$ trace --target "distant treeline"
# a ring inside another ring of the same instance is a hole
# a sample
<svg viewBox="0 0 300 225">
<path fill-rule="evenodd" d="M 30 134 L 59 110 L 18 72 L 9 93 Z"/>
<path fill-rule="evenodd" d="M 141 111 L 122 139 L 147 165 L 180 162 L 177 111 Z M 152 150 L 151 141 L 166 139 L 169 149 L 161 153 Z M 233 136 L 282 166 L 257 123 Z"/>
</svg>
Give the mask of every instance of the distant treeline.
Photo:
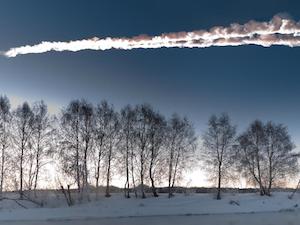
<svg viewBox="0 0 300 225">
<path fill-rule="evenodd" d="M 83 99 L 71 101 L 58 115 L 49 115 L 46 104 L 42 101 L 29 105 L 26 101 L 15 109 L 11 109 L 9 99 L 5 96 L 0 96 L 0 194 L 5 190 L 17 190 L 20 194 L 20 198 L 24 198 L 24 190 L 36 191 L 41 183 L 47 183 L 45 166 L 50 162 L 58 168 L 56 177 L 57 183 L 62 189 L 66 183 L 69 188 L 75 188 L 81 198 L 88 198 L 89 192 L 94 190 L 98 196 L 101 184 L 105 183 L 105 194 L 108 198 L 111 193 L 111 178 L 114 173 L 124 178 L 124 185 L 123 190 L 127 198 L 133 195 L 145 198 L 148 190 L 157 198 L 158 192 L 168 192 L 171 197 L 186 170 L 191 169 L 200 162 L 210 179 L 216 182 L 217 199 L 221 199 L 221 190 L 223 184 L 234 182 L 243 177 L 253 185 L 258 187 L 262 195 L 269 195 L 273 186 L 283 184 L 287 179 L 298 172 L 298 166 L 297 162 L 299 155 L 293 152 L 294 146 L 285 126 L 271 122 L 265 123 L 255 120 L 244 133 L 236 135 L 236 127 L 232 125 L 228 115 L 212 116 L 209 120 L 207 130 L 201 137 L 197 138 L 192 124 L 187 118 L 174 114 L 168 119 L 149 104 L 127 105 L 117 112 L 112 105 L 105 100 L 95 105 Z M 167 183 L 167 188 L 156 188 Z M 196 144 L 201 141 L 201 145 Z"/>
</svg>

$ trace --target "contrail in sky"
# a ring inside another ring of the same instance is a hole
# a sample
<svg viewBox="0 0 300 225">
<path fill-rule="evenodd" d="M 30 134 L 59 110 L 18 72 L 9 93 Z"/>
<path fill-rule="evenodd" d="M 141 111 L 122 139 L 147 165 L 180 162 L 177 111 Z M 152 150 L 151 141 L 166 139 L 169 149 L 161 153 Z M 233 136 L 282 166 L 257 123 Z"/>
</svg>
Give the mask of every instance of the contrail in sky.
<svg viewBox="0 0 300 225">
<path fill-rule="evenodd" d="M 35 45 L 27 45 L 10 49 L 7 51 L 1 53 L 8 57 L 14 57 L 21 55 L 35 53 L 44 53 L 50 51 L 68 51 L 95 50 L 124 49 L 124 50 L 139 49 L 170 48 L 205 48 L 215 46 L 229 46 L 252 45 L 257 45 L 265 47 L 269 47 L 273 45 L 280 45 L 292 47 L 300 46 L 300 23 L 282 16 L 283 15 L 276 15 L 268 22 L 259 22 L 252 20 L 242 25 L 235 23 L 232 24 L 227 27 L 215 26 L 208 30 L 200 30 L 188 32 L 164 33 L 158 36 L 153 36 L 141 35 L 130 38 L 116 38 L 108 37 L 103 39 L 95 37 L 94 38 L 64 42 L 58 42 L 44 41 Z"/>
</svg>

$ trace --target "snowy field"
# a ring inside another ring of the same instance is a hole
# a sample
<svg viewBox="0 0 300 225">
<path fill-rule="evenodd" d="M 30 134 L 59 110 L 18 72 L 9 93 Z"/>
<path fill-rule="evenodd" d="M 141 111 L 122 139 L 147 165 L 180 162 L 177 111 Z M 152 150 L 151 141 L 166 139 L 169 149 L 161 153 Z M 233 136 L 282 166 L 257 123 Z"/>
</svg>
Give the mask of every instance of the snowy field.
<svg viewBox="0 0 300 225">
<path fill-rule="evenodd" d="M 211 194 L 193 194 L 187 195 L 181 194 L 177 194 L 174 198 L 168 199 L 166 195 L 162 195 L 158 198 L 137 199 L 133 198 L 125 200 L 121 194 L 116 194 L 109 198 L 102 197 L 97 201 L 82 204 L 71 207 L 67 207 L 60 197 L 56 196 L 47 196 L 47 203 L 43 208 L 39 208 L 33 203 L 26 201 L 21 201 L 22 206 L 11 200 L 4 200 L 0 201 L 0 224 L 47 224 L 45 225 L 53 224 L 57 225 L 64 224 L 70 224 L 74 225 L 81 224 L 112 224 L 116 225 L 121 224 L 129 224 L 133 225 L 144 224 L 168 224 L 177 225 L 181 224 L 228 225 L 251 224 L 260 225 L 299 224 L 300 218 L 300 195 L 296 194 L 292 200 L 288 199 L 289 193 L 279 192 L 270 197 L 262 197 L 256 194 L 228 194 L 224 195 L 222 200 L 216 201 Z"/>
</svg>

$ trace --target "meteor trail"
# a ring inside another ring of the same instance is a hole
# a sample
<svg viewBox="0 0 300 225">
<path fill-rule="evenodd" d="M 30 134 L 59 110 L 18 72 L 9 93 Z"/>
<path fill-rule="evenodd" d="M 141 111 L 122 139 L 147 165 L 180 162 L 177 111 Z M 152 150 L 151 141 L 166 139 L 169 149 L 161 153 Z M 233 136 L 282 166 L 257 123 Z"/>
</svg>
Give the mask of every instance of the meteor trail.
<svg viewBox="0 0 300 225">
<path fill-rule="evenodd" d="M 242 25 L 235 23 L 231 24 L 228 27 L 216 26 L 208 30 L 201 30 L 188 32 L 166 33 L 156 36 L 141 35 L 130 38 L 113 38 L 111 37 L 103 38 L 93 37 L 95 38 L 63 42 L 58 42 L 44 41 L 35 45 L 27 45 L 13 48 L 1 53 L 8 57 L 14 57 L 21 55 L 36 53 L 43 53 L 51 51 L 72 51 L 74 52 L 84 50 L 97 50 L 122 49 L 124 50 L 139 49 L 172 48 L 205 48 L 215 46 L 229 46 L 252 45 L 257 45 L 265 47 L 269 47 L 273 45 L 280 45 L 292 47 L 296 47 L 300 46 L 300 23 L 284 17 L 280 15 L 276 15 L 268 22 L 259 22 L 252 20 Z"/>
</svg>

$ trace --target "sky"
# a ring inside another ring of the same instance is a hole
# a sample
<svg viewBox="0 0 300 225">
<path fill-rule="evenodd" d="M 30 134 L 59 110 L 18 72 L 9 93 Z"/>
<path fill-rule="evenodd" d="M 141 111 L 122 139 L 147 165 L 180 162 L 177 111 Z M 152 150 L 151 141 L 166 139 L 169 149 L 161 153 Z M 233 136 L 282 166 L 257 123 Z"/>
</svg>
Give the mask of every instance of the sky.
<svg viewBox="0 0 300 225">
<path fill-rule="evenodd" d="M 300 147 L 300 80 L 299 69 L 300 47 L 276 46 L 267 47 L 248 45 L 237 47 L 181 48 L 171 48 L 94 51 L 88 50 L 76 52 L 49 52 L 41 54 L 22 55 L 12 58 L 0 56 L 0 93 L 8 95 L 14 106 L 25 100 L 31 102 L 43 99 L 49 104 L 50 111 L 56 112 L 74 98 L 85 98 L 97 104 L 105 98 L 118 109 L 127 104 L 150 103 L 162 113 L 168 116 L 175 112 L 188 116 L 193 123 L 199 135 L 205 130 L 207 121 L 211 114 L 228 113 L 241 132 L 255 119 L 270 120 L 287 125 L 295 143 Z M 244 24 L 250 20 L 268 21 L 278 13 L 296 21 L 300 20 L 300 2 L 296 0 L 264 0 L 241 1 L 235 0 L 220 1 L 214 0 L 205 1 L 189 0 L 182 1 L 172 0 L 154 0 L 150 1 L 132 0 L 96 0 L 82 1 L 53 0 L 49 1 L 31 0 L 24 1 L 8 0 L 1 0 L 0 17 L 0 51 L 6 51 L 12 47 L 37 44 L 43 41 L 66 41 L 97 37 L 130 37 L 142 34 L 146 34 L 151 36 L 171 32 L 190 31 L 203 29 L 207 30 L 214 26 L 228 26 L 232 23 Z"/>
</svg>

